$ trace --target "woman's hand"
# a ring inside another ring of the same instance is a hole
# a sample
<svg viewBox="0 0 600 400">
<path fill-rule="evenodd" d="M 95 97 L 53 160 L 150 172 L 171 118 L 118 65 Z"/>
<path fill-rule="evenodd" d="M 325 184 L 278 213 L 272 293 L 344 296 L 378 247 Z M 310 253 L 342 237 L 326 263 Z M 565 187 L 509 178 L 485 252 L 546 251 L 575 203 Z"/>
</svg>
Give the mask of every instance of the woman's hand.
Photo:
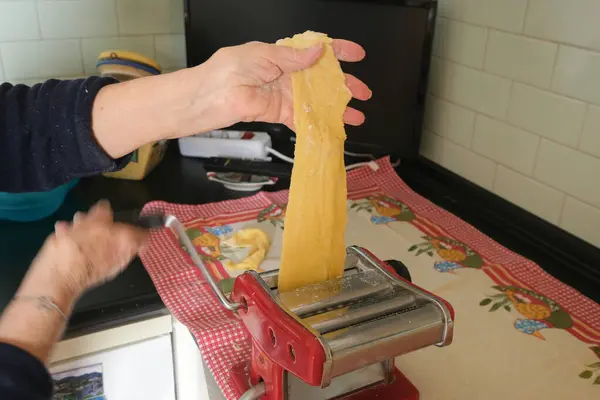
<svg viewBox="0 0 600 400">
<path fill-rule="evenodd" d="M 4 311 L 0 319 L 0 341 L 22 348 L 45 363 L 49 360 L 51 351 L 56 341 L 60 338 L 77 299 L 85 290 L 115 277 L 141 249 L 146 240 L 146 233 L 134 227 L 113 222 L 110 206 L 105 202 L 101 202 L 90 210 L 88 214 L 77 214 L 72 224 L 62 222 L 57 224 L 55 233 L 49 237 L 34 260 L 16 294 L 15 298 Z"/>
<path fill-rule="evenodd" d="M 310 67 L 318 60 L 323 50 L 319 47 L 301 50 L 279 45 L 254 42 L 217 51 L 209 60 L 198 66 L 163 75 L 138 79 L 104 87 L 95 98 L 92 113 L 92 127 L 96 141 L 112 158 L 120 158 L 145 144 L 165 139 L 172 139 L 227 127 L 239 122 L 250 122 L 255 121 L 284 124 L 293 130 L 293 102 L 290 73 Z M 334 40 L 332 46 L 337 57 L 342 61 L 355 62 L 364 59 L 365 51 L 357 44 L 343 40 Z M 356 99 L 365 100 L 371 98 L 371 91 L 363 82 L 350 75 L 346 75 L 346 84 Z M 359 125 L 364 122 L 364 115 L 358 110 L 347 108 L 344 117 L 346 124 Z"/>
<path fill-rule="evenodd" d="M 72 223 L 60 222 L 56 224 L 55 233 L 48 238 L 36 260 L 41 267 L 50 265 L 53 270 L 53 275 L 60 285 L 64 285 L 76 295 L 79 295 L 88 289 L 110 280 L 117 276 L 139 252 L 146 242 L 147 233 L 140 229 L 124 224 L 114 223 L 110 206 L 107 202 L 100 202 L 87 213 L 77 213 Z M 34 262 L 34 269 L 38 263 Z"/>
<path fill-rule="evenodd" d="M 196 68 L 197 74 L 204 74 L 209 80 L 203 82 L 196 95 L 198 99 L 208 99 L 213 108 L 211 114 L 215 121 L 215 128 L 225 127 L 241 121 L 248 122 L 257 121 L 275 123 L 282 123 L 293 129 L 293 102 L 291 82 L 291 73 L 308 68 L 316 62 L 322 53 L 322 47 L 318 46 L 303 50 L 271 44 L 254 42 L 239 46 L 224 48 L 216 52 L 207 62 Z M 343 40 L 334 40 L 332 46 L 338 59 L 342 61 L 356 62 L 365 58 L 365 52 L 358 44 Z M 365 84 L 352 75 L 346 75 L 346 83 L 355 98 L 367 101 L 371 96 L 371 91 Z M 364 122 L 364 115 L 356 109 L 347 108 L 344 118 L 346 124 L 359 125 Z"/>
</svg>

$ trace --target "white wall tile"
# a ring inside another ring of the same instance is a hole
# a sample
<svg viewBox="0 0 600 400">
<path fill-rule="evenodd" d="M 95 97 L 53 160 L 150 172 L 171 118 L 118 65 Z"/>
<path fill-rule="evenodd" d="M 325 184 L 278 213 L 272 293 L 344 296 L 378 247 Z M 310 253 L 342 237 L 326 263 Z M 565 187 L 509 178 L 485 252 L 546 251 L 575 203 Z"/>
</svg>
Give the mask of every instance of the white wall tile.
<svg viewBox="0 0 600 400">
<path fill-rule="evenodd" d="M 183 34 L 185 33 L 184 20 L 184 0 L 169 0 L 170 18 L 170 33 L 176 33 Z"/>
<path fill-rule="evenodd" d="M 529 7 L 526 19 L 525 30 L 527 34 L 559 42 L 600 50 L 600 25 L 598 21 L 600 14 L 600 1 L 596 0 L 529 0 Z"/>
<path fill-rule="evenodd" d="M 461 10 L 460 4 L 463 0 L 442 0 L 438 2 L 438 15 L 441 17 L 459 19 Z"/>
<path fill-rule="evenodd" d="M 442 67 L 448 70 L 443 72 L 447 77 L 440 97 L 443 97 L 467 108 L 498 118 L 504 118 L 506 114 L 510 98 L 511 82 L 506 79 L 477 70 L 453 63 L 447 62 Z"/>
<path fill-rule="evenodd" d="M 44 38 L 82 38 L 118 35 L 116 8 L 115 0 L 80 0 L 76 1 L 68 0 L 43 0 L 38 2 L 39 18 L 42 36 Z"/>
<path fill-rule="evenodd" d="M 2 57 L 0 53 L 0 85 L 4 80 L 4 72 L 2 62 Z"/>
<path fill-rule="evenodd" d="M 593 106 L 589 106 L 583 131 L 579 145 L 579 148 L 583 151 L 594 155 L 600 158 L 600 107 Z"/>
<path fill-rule="evenodd" d="M 6 2 L 0 2 L 0 41 L 11 41 L 35 39 L 39 38 L 39 28 L 35 4 L 33 1 L 8 1 Z"/>
<path fill-rule="evenodd" d="M 549 221 L 567 228 L 575 234 L 592 240 L 600 247 L 600 186 L 596 184 L 600 169 L 600 0 L 439 0 L 439 16 L 430 75 L 430 94 L 427 104 L 421 152 L 424 156 L 467 178 L 489 188 L 489 177 L 496 177 L 494 192 Z M 579 216 L 582 221 L 595 220 L 588 228 L 578 228 L 559 222 L 566 196 L 572 197 L 564 213 Z M 486 35 L 483 65 L 480 62 L 483 31 Z M 497 166 L 497 170 L 491 171 L 489 166 Z"/>
<path fill-rule="evenodd" d="M 552 87 L 554 91 L 562 94 L 591 102 L 600 106 L 600 53 L 593 52 L 576 48 L 565 46 L 559 46 L 558 57 Z"/>
<path fill-rule="evenodd" d="M 528 211 L 554 224 L 558 224 L 565 197 L 564 193 L 542 184 L 530 178 L 499 165 L 496 174 L 493 191 L 500 196 L 510 201 Z"/>
<path fill-rule="evenodd" d="M 426 107 L 425 124 L 425 129 L 444 137 L 467 148 L 471 147 L 475 118 L 474 112 L 433 96 L 429 96 Z"/>
<path fill-rule="evenodd" d="M 185 39 L 184 35 L 163 35 L 155 37 L 156 59 L 163 69 L 177 69 L 186 67 L 186 56 Z"/>
<path fill-rule="evenodd" d="M 475 183 L 489 190 L 493 189 L 492 188 L 495 174 L 496 166 L 494 162 L 479 155 L 470 150 L 466 149 L 447 140 L 443 139 L 444 143 L 442 150 L 442 156 L 441 165 Z"/>
<path fill-rule="evenodd" d="M 1 44 L 0 49 L 2 53 L 6 80 L 16 79 L 42 77 L 65 76 L 77 76 L 83 74 L 83 70 L 80 40 L 47 40 L 49 41 L 31 42 L 14 42 Z"/>
<path fill-rule="evenodd" d="M 500 29 L 508 31 L 521 32 L 524 22 L 527 4 L 527 0 L 442 0 L 442 15 L 452 18 L 481 25 Z"/>
<path fill-rule="evenodd" d="M 504 123 L 484 116 L 479 115 L 476 120 L 473 142 L 473 149 L 477 152 L 511 168 L 528 175 L 532 175 L 537 150 L 539 143 L 539 137 L 523 130 L 515 128 Z"/>
<path fill-rule="evenodd" d="M 117 0 L 119 28 L 121 34 L 156 34 L 179 33 L 183 32 L 183 0 Z"/>
<path fill-rule="evenodd" d="M 550 86 L 556 54 L 558 49 L 557 44 L 492 30 L 488 41 L 485 64 L 485 69 L 490 72 L 545 88 Z"/>
<path fill-rule="evenodd" d="M 543 139 L 539 151 L 534 175 L 536 179 L 597 207 L 600 207 L 600 185 L 598 185 L 598 178 L 600 175 L 600 159 L 594 157 L 573 149 Z"/>
<path fill-rule="evenodd" d="M 517 83 L 513 87 L 508 114 L 508 121 L 517 126 L 566 145 L 577 147 L 586 112 L 586 104 L 582 102 L 561 96 L 525 85 Z"/>
<path fill-rule="evenodd" d="M 568 196 L 566 201 L 561 220 L 560 226 L 567 231 L 581 238 L 598 247 L 600 247 L 600 219 L 600 210 L 590 206 Z"/>
<path fill-rule="evenodd" d="M 105 51 L 112 50 L 133 51 L 150 58 L 155 59 L 154 36 L 132 36 L 129 37 L 95 38 L 91 39 L 83 39 L 82 44 L 83 56 L 85 72 L 89 74 L 97 74 L 96 64 L 99 54 Z"/>
<path fill-rule="evenodd" d="M 441 137 L 429 131 L 424 130 L 422 134 L 421 140 L 420 153 L 425 157 L 432 161 L 441 165 L 442 161 L 444 139 Z"/>
<path fill-rule="evenodd" d="M 487 29 L 468 24 L 445 19 L 439 19 L 436 28 L 434 44 L 434 54 L 447 59 L 470 66 L 478 68 L 482 67 L 484 58 L 487 35 Z"/>
<path fill-rule="evenodd" d="M 477 154 L 472 151 L 451 142 L 437 135 L 426 131 L 423 137 L 421 151 L 424 156 L 444 167 L 489 190 L 492 190 L 496 167 L 496 163 Z"/>
</svg>

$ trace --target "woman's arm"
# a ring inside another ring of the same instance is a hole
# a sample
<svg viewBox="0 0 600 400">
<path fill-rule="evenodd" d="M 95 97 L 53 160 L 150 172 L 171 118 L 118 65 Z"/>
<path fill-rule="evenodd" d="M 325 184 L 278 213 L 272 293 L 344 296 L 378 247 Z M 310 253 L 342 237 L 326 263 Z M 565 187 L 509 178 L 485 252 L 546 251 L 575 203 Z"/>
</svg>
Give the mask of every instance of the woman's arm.
<svg viewBox="0 0 600 400">
<path fill-rule="evenodd" d="M 85 80 L 61 81 L 53 80 L 29 88 L 23 85 L 12 86 L 7 84 L 0 86 L 0 192 L 37 191 L 51 189 L 75 178 L 119 169 L 128 162 L 127 154 L 145 144 L 164 139 L 171 139 L 229 126 L 241 121 L 260 121 L 285 124 L 293 129 L 293 108 L 291 92 L 291 73 L 309 67 L 320 57 L 322 49 L 317 47 L 302 50 L 262 43 L 251 43 L 220 50 L 202 65 L 173 73 L 118 83 L 110 78 L 89 78 Z M 365 56 L 364 50 L 356 44 L 341 40 L 333 41 L 334 51 L 341 61 L 359 61 Z M 367 86 L 354 77 L 347 75 L 347 85 L 357 99 L 367 100 L 371 94 Z M 348 107 L 345 117 L 346 123 L 356 125 L 364 122 L 364 116 L 358 111 Z"/>
<path fill-rule="evenodd" d="M 27 351 L 45 363 L 48 361 L 52 347 L 61 336 L 67 320 L 79 296 L 92 287 L 114 278 L 131 260 L 139 251 L 145 243 L 147 232 L 129 225 L 113 222 L 112 212 L 107 202 L 102 202 L 92 208 L 88 214 L 76 213 L 72 226 L 62 221 L 57 223 L 54 234 L 49 237 L 31 265 L 13 300 L 0 317 L 0 342 L 10 343 Z"/>
<path fill-rule="evenodd" d="M 78 214 L 72 225 L 58 223 L 54 235 L 50 236 L 30 267 L 13 300 L 0 316 L 0 399 L 7 400 L 49 400 L 52 392 L 52 384 L 45 366 L 49 361 L 52 349 L 61 336 L 76 301 L 85 290 L 115 277 L 144 245 L 147 233 L 134 227 L 113 222 L 110 208 L 105 202 L 94 207 L 88 215 Z"/>
<path fill-rule="evenodd" d="M 96 142 L 91 133 L 91 112 L 96 95 L 103 87 L 115 83 L 114 79 L 93 77 L 85 80 L 60 81 L 54 80 L 32 86 L 4 84 L 0 85 L 0 192 L 42 191 L 54 188 L 74 178 L 118 169 L 127 163 L 128 159 L 113 159 Z"/>
</svg>

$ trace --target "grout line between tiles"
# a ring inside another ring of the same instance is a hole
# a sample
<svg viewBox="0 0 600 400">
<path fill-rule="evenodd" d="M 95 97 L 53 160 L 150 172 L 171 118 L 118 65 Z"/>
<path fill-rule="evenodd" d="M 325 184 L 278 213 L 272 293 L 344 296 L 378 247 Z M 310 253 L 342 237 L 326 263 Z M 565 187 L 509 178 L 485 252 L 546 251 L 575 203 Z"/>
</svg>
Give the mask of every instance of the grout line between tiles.
<svg viewBox="0 0 600 400">
<path fill-rule="evenodd" d="M 564 211 L 566 207 L 567 200 L 569 195 L 565 193 L 564 192 L 563 200 L 560 211 L 559 215 L 558 226 L 562 226 L 563 222 L 564 215 Z"/>
<path fill-rule="evenodd" d="M 485 33 L 486 37 L 485 38 L 485 43 L 484 47 L 483 58 L 481 68 L 482 71 L 487 72 L 487 67 L 486 69 L 487 62 L 487 58 L 491 33 L 491 28 L 486 28 Z"/>
<path fill-rule="evenodd" d="M 576 195 L 571 193 L 566 193 L 564 190 L 544 181 L 539 180 L 533 176 L 529 176 L 520 171 L 517 170 L 512 167 L 493 159 L 474 150 L 466 147 L 458 143 L 438 134 L 434 132 L 427 131 L 434 135 L 453 144 L 473 153 L 478 156 L 501 166 L 511 171 L 512 172 L 529 179 L 541 185 L 552 189 L 569 196 L 575 199 L 580 202 L 600 211 L 600 207 L 580 198 Z M 540 148 L 542 140 L 546 140 L 545 138 L 541 138 L 540 143 Z"/>
<path fill-rule="evenodd" d="M 472 25 L 478 27 L 485 28 L 489 28 L 504 33 L 536 40 L 554 43 L 559 45 L 563 45 L 591 52 L 600 53 L 600 49 L 591 47 L 587 47 L 585 46 L 563 41 L 545 38 L 540 36 L 537 36 L 523 32 L 515 31 L 493 26 L 485 25 L 457 18 L 442 17 L 448 20 L 453 21 L 459 22 Z"/>
<path fill-rule="evenodd" d="M 117 31 L 117 35 L 120 37 L 122 34 L 121 35 L 121 30 L 119 18 L 119 13 L 118 6 L 119 8 L 118 0 L 113 0 L 114 4 L 115 14 Z"/>
<path fill-rule="evenodd" d="M 523 18 L 521 29 L 521 34 L 524 34 L 525 32 L 525 28 L 528 16 L 530 11 L 531 2 L 530 0 L 526 0 L 525 11 Z"/>
<path fill-rule="evenodd" d="M 577 149 L 582 151 L 581 147 L 583 138 L 583 133 L 584 133 L 587 120 L 590 113 L 590 109 L 593 105 L 587 104 L 584 114 L 583 123 L 580 130 L 579 135 L 577 142 Z"/>
<path fill-rule="evenodd" d="M 545 182 L 540 181 L 530 176 L 528 176 L 519 171 L 514 170 L 513 168 L 474 151 L 466 148 L 463 146 L 444 137 L 442 137 L 434 133 L 431 133 L 443 140 L 446 140 L 454 144 L 472 152 L 476 155 L 495 164 L 495 167 L 493 183 L 490 191 L 493 193 L 515 205 L 520 206 L 507 198 L 498 194 L 495 189 L 498 171 L 500 167 L 504 168 L 524 178 L 531 180 L 539 185 L 556 191 L 563 196 L 563 204 L 559 216 L 559 221 L 555 223 L 549 220 L 547 221 L 557 226 L 561 226 L 562 220 L 562 213 L 568 197 L 570 197 L 600 212 L 600 208 L 581 199 L 571 193 L 567 193 L 563 190 L 555 187 Z M 456 173 L 471 182 L 485 188 L 485 186 L 479 184 L 461 174 Z M 449 169 L 451 169 L 436 160 L 431 160 Z M 530 210 L 532 214 L 540 216 L 540 215 Z"/>
<path fill-rule="evenodd" d="M 522 130 L 529 133 L 543 138 L 554 143 L 577 151 L 582 151 L 578 147 L 574 147 L 557 141 L 551 138 L 546 137 L 522 127 L 517 126 L 505 119 L 503 120 L 498 117 L 472 108 L 463 104 L 457 102 L 449 97 L 431 93 L 429 94 L 434 97 L 445 101 L 465 109 L 490 118 L 514 128 Z M 511 84 L 511 97 L 512 95 L 512 85 L 515 83 L 526 85 L 536 89 L 544 91 L 557 95 L 558 94 L 541 89 L 534 86 L 519 82 L 513 81 Z M 561 96 L 568 99 L 577 101 L 588 106 L 594 106 L 596 105 L 572 98 Z M 508 107 L 504 118 L 507 116 L 510 103 L 510 98 Z M 596 158 L 600 158 L 590 153 L 585 152 L 583 153 L 589 154 Z"/>
<path fill-rule="evenodd" d="M 39 40 L 43 40 L 42 27 L 40 14 L 39 9 L 39 3 L 36 1 L 34 4 L 38 29 Z"/>
<path fill-rule="evenodd" d="M 80 39 L 83 40 L 106 39 L 136 38 L 140 38 L 147 37 L 155 35 L 168 35 L 161 33 L 135 33 L 137 34 L 99 35 L 91 36 L 87 37 L 79 36 L 70 36 L 50 38 L 51 37 L 30 39 L 8 40 L 4 40 L 0 41 L 0 44 L 15 44 L 33 42 L 49 42 L 53 41 L 76 40 Z M 71 1 L 77 1 L 75 0 L 68 0 Z"/>
<path fill-rule="evenodd" d="M 556 71 L 558 63 L 560 51 L 562 46 L 561 44 L 557 44 L 556 52 L 555 53 L 553 62 L 552 71 L 549 84 L 549 90 L 553 93 L 552 89 L 556 75 Z"/>
<path fill-rule="evenodd" d="M 598 104 L 593 103 L 588 100 L 583 99 L 564 94 L 559 92 L 553 91 L 551 87 L 543 87 L 517 78 L 513 78 L 509 77 L 485 70 L 482 70 L 463 63 L 440 57 L 434 55 L 434 57 L 438 59 L 443 62 L 452 63 L 461 67 L 470 69 L 474 71 L 481 72 L 494 77 L 499 78 L 521 84 L 529 86 L 533 88 L 553 94 L 557 96 L 563 97 L 567 99 L 579 102 L 589 104 L 600 106 L 600 103 Z"/>
</svg>

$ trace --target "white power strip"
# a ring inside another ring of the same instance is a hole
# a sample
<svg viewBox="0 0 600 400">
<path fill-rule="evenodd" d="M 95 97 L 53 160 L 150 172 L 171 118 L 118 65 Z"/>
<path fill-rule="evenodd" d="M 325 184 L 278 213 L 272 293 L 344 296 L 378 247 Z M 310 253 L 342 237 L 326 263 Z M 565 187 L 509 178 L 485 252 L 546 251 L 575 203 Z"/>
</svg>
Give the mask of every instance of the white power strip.
<svg viewBox="0 0 600 400">
<path fill-rule="evenodd" d="M 261 132 L 238 131 L 228 130 L 217 130 L 178 139 L 180 152 L 183 156 L 192 157 L 213 158 L 211 157 L 272 161 L 267 149 L 271 147 L 271 138 L 267 133 Z"/>
</svg>

